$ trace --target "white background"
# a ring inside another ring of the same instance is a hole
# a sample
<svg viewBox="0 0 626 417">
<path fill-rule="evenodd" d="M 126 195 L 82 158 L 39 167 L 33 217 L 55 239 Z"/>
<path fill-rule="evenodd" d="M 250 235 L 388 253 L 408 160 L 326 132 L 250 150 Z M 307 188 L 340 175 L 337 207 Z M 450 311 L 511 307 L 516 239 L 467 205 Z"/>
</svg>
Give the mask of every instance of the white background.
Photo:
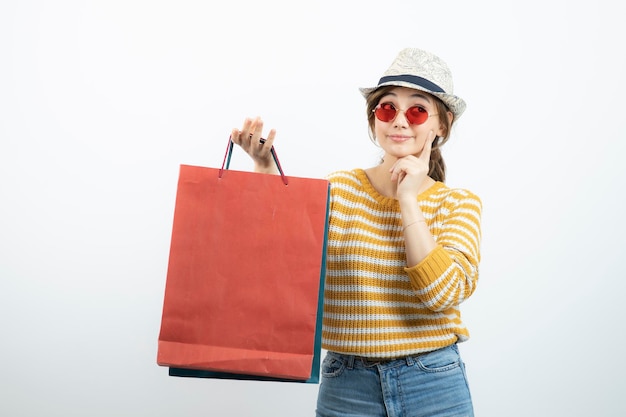
<svg viewBox="0 0 626 417">
<path fill-rule="evenodd" d="M 623 159 L 626 148 L 624 22 L 617 1 L 309 1 L 63 1 L 5 0 L 0 5 L 0 276 L 0 416 L 313 416 L 318 385 L 170 378 L 155 362 L 179 163 L 219 166 L 231 128 L 241 126 L 244 117 L 259 115 L 278 132 L 276 147 L 287 175 L 321 177 L 336 169 L 372 166 L 380 154 L 368 139 L 360 87 L 374 85 L 402 47 L 419 47 L 438 53 L 453 69 L 456 91 L 469 105 L 444 150 L 451 186 L 467 187 L 482 197 L 484 208 L 481 278 L 477 292 L 464 306 L 464 317 L 473 337 L 462 346 L 478 416 L 625 416 L 624 294 L 625 178 Z M 235 153 L 233 167 L 250 168 L 246 156 Z"/>
</svg>

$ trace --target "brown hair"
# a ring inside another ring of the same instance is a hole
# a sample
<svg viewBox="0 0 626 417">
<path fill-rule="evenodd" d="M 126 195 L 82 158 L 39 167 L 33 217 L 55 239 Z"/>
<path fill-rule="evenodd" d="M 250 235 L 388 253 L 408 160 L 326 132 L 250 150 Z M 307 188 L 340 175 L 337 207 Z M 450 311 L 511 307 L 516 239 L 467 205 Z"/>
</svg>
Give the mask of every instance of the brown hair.
<svg viewBox="0 0 626 417">
<path fill-rule="evenodd" d="M 428 175 L 432 178 L 437 181 L 445 182 L 445 174 L 446 168 L 440 148 L 447 142 L 450 136 L 451 130 L 454 120 L 449 118 L 448 112 L 450 111 L 444 103 L 436 97 L 432 95 L 435 104 L 443 133 L 443 135 L 436 138 L 433 144 L 431 154 L 429 165 L 429 171 Z M 374 110 L 379 103 L 380 99 L 397 86 L 384 86 L 373 91 L 367 96 L 366 103 L 366 108 L 370 139 L 375 143 L 376 141 L 374 130 L 375 121 Z"/>
</svg>

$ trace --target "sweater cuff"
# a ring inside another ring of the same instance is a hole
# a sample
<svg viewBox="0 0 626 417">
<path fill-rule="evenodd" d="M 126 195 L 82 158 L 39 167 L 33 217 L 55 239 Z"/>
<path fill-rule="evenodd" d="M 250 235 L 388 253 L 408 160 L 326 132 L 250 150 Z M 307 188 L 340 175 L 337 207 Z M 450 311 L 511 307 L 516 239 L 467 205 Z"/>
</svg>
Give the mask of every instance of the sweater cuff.
<svg viewBox="0 0 626 417">
<path fill-rule="evenodd" d="M 416 289 L 423 289 L 427 287 L 443 275 L 446 270 L 452 265 L 453 261 L 449 254 L 444 249 L 442 246 L 438 245 L 426 258 L 416 265 L 405 269 L 412 283 Z"/>
</svg>

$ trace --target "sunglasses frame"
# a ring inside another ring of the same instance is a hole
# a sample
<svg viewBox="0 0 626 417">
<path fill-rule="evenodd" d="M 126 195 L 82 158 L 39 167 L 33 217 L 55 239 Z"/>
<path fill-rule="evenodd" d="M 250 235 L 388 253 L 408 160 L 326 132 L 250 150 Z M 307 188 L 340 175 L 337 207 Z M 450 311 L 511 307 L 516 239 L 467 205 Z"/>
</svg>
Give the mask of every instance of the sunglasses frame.
<svg viewBox="0 0 626 417">
<path fill-rule="evenodd" d="M 377 119 L 382 122 L 389 123 L 394 121 L 397 117 L 398 113 L 403 112 L 405 118 L 410 125 L 420 125 L 425 123 L 430 117 L 438 115 L 437 113 L 431 115 L 424 107 L 420 105 L 416 105 L 412 106 L 405 110 L 397 108 L 392 102 L 382 102 L 377 105 L 372 111 Z M 377 112 L 383 105 L 391 105 L 395 109 L 395 113 L 393 117 L 389 120 L 385 120 L 381 119 Z M 412 122 L 409 117 L 408 111 L 413 108 L 418 108 L 422 110 L 427 115 L 422 122 L 416 123 Z"/>
</svg>

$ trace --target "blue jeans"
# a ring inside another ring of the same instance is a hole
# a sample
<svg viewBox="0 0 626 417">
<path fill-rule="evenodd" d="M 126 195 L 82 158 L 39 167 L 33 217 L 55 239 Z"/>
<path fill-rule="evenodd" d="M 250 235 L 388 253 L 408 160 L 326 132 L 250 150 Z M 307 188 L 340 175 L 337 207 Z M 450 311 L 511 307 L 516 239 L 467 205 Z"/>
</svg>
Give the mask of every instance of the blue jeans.
<svg viewBox="0 0 626 417">
<path fill-rule="evenodd" d="M 319 389 L 316 417 L 386 417 L 459 416 L 470 417 L 474 415 L 471 397 L 466 377 L 464 364 L 460 357 L 457 345 L 455 344 L 432 352 L 386 362 L 375 362 L 359 357 L 328 352 L 322 363 L 322 379 Z"/>
</svg>

